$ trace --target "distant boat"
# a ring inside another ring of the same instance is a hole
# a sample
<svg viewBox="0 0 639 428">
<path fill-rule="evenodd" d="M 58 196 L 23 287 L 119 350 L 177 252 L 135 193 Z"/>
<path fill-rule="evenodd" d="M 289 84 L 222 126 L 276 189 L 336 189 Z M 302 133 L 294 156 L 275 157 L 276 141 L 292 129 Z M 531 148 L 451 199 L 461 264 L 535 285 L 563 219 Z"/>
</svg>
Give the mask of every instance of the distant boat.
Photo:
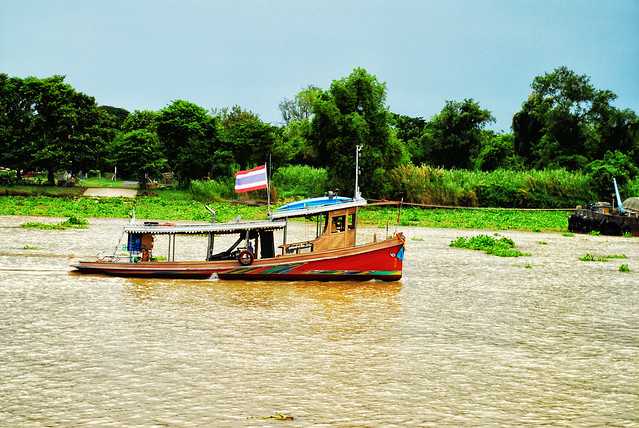
<svg viewBox="0 0 639 428">
<path fill-rule="evenodd" d="M 368 203 L 356 193 L 356 198 L 333 196 L 307 199 L 286 204 L 275 211 L 267 221 L 258 221 L 180 225 L 148 222 L 129 224 L 123 229 L 127 236 L 128 257 L 124 258 L 112 256 L 93 261 L 81 261 L 73 265 L 79 272 L 134 277 L 208 278 L 214 275 L 221 279 L 256 280 L 371 280 L 395 281 L 401 279 L 405 239 L 402 232 L 382 241 L 356 245 L 358 209 Z M 209 238 L 205 257 L 202 261 L 175 261 L 175 236 L 183 234 L 196 235 L 205 235 Z M 288 243 L 287 238 L 287 219 L 301 217 L 313 220 L 317 226 L 314 240 Z M 152 252 L 154 239 L 161 234 L 169 237 L 169 248 L 167 261 L 154 261 Z M 219 235 L 235 235 L 239 237 L 232 246 L 221 252 L 214 252 L 215 237 Z M 282 231 L 282 244 L 275 248 L 274 231 Z"/>
</svg>

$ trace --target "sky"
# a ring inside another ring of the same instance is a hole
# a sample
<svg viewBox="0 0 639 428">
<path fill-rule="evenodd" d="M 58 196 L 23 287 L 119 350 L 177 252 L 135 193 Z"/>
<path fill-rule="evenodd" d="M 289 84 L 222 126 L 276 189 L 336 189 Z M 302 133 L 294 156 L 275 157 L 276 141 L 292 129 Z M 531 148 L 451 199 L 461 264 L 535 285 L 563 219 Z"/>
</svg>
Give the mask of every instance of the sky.
<svg viewBox="0 0 639 428">
<path fill-rule="evenodd" d="M 176 99 L 187 99 L 207 108 L 218 108 L 237 104 L 260 115 L 263 120 L 280 123 L 279 102 L 311 84 L 327 89 L 332 81 L 346 76 L 356 67 L 363 67 L 387 85 L 387 103 L 392 112 L 428 118 L 440 111 L 446 100 L 475 99 L 496 117 L 495 130 L 510 130 L 512 116 L 528 96 L 533 78 L 562 65 L 589 76 L 596 87 L 611 90 L 619 96 L 614 105 L 639 112 L 639 0 L 394 0 L 318 0 L 224 0 L 108 0 L 0 0 L 0 72 L 19 77 L 63 74 L 75 88 L 95 97 L 98 104 L 134 109 L 160 109 Z"/>
</svg>

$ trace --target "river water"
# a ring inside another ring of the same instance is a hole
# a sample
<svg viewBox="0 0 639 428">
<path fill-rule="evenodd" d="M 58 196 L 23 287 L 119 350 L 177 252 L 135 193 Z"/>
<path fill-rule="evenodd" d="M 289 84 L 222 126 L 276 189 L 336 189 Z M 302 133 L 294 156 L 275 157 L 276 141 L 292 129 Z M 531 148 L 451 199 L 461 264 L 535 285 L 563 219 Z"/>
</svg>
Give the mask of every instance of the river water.
<svg viewBox="0 0 639 428">
<path fill-rule="evenodd" d="M 639 426 L 639 239 L 505 232 L 531 257 L 503 258 L 447 247 L 450 240 L 473 231 L 403 228 L 408 238 L 403 280 L 396 283 L 289 283 L 122 279 L 69 273 L 69 262 L 115 248 L 124 220 L 92 220 L 88 230 L 40 231 L 19 228 L 26 218 L 0 216 L 0 426 L 427 426 L 481 425 Z M 177 256 L 201 258 L 205 252 L 205 238 L 178 238 Z M 587 252 L 628 255 L 628 260 L 585 263 L 577 258 Z M 302 240 L 312 233 L 313 228 L 294 223 L 289 233 Z M 295 417 L 292 423 L 263 418 L 278 412 Z M 361 240 L 384 235 L 383 230 L 367 229 L 360 234 Z M 618 266 L 627 262 L 633 272 L 619 273 Z M 160 237 L 158 253 L 166 248 Z"/>
</svg>

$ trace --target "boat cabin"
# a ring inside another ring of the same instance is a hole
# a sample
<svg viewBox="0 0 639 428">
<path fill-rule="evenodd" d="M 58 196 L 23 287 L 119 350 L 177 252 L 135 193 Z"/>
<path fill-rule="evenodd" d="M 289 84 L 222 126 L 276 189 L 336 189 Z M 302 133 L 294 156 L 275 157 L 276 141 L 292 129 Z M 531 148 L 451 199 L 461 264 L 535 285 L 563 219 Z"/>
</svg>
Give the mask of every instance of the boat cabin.
<svg viewBox="0 0 639 428">
<path fill-rule="evenodd" d="M 127 247 L 131 262 L 144 262 L 153 260 L 153 246 L 155 237 L 163 235 L 168 237 L 168 248 L 167 261 L 175 261 L 176 235 L 205 235 L 209 238 L 205 257 L 206 261 L 226 260 L 239 260 L 249 264 L 256 258 L 271 258 L 275 256 L 275 248 L 274 231 L 286 229 L 286 221 L 239 221 L 229 223 L 192 224 L 178 225 L 171 223 L 147 222 L 140 224 L 130 224 L 124 227 L 124 232 L 128 234 Z M 226 250 L 217 253 L 214 249 L 216 235 L 238 235 L 237 240 Z"/>
<path fill-rule="evenodd" d="M 283 242 L 280 246 L 282 255 L 309 251 L 309 252 L 329 250 L 352 247 L 356 245 L 357 217 L 357 211 L 359 207 L 367 205 L 365 200 L 330 195 L 326 197 L 308 199 L 291 203 L 281 207 L 271 214 L 271 219 L 277 220 L 303 217 L 316 223 L 314 240 L 288 243 L 285 231 Z"/>
</svg>

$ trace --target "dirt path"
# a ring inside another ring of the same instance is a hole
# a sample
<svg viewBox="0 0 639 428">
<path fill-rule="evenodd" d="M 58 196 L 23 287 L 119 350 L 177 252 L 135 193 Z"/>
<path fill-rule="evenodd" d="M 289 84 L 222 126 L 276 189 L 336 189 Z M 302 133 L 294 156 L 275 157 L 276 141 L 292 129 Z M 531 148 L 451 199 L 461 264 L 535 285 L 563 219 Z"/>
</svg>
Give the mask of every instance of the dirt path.
<svg viewBox="0 0 639 428">
<path fill-rule="evenodd" d="M 82 196 L 97 197 L 118 197 L 135 198 L 137 194 L 137 189 L 111 188 L 87 188 Z"/>
</svg>

